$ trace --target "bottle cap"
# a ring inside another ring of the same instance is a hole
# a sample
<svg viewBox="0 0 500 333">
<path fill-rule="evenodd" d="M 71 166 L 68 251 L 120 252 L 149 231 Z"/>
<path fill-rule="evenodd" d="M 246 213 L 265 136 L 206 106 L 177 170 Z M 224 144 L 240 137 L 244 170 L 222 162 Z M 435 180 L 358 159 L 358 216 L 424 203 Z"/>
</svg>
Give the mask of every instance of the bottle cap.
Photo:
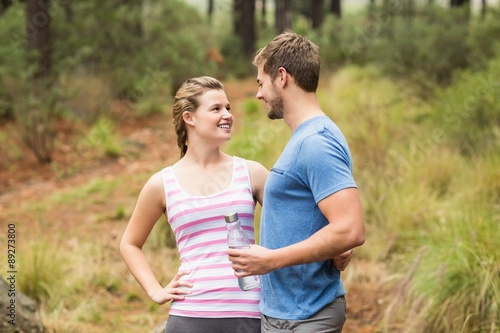
<svg viewBox="0 0 500 333">
<path fill-rule="evenodd" d="M 226 214 L 225 217 L 226 224 L 227 223 L 229 223 L 237 221 L 239 219 L 238 215 L 239 214 L 235 212 L 235 213 Z"/>
</svg>

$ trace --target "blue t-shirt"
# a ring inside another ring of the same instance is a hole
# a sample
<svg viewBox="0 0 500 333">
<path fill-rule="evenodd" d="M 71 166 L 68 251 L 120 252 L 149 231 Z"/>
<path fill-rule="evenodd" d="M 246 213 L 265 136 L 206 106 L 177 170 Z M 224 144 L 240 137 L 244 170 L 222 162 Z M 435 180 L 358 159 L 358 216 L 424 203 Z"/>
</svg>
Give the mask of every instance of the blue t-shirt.
<svg viewBox="0 0 500 333">
<path fill-rule="evenodd" d="M 318 116 L 304 122 L 295 130 L 281 155 L 272 169 L 266 182 L 261 222 L 260 244 L 266 248 L 277 249 L 305 240 L 329 223 L 318 207 L 318 202 L 339 190 L 356 187 L 352 174 L 352 160 L 347 142 L 340 130 L 327 116 Z M 260 303 L 260 311 L 267 316 L 281 319 L 298 320 L 307 319 L 338 297 L 346 293 L 339 272 L 334 266 L 331 260 L 320 262 L 286 267 L 261 276 L 262 299 Z"/>
</svg>

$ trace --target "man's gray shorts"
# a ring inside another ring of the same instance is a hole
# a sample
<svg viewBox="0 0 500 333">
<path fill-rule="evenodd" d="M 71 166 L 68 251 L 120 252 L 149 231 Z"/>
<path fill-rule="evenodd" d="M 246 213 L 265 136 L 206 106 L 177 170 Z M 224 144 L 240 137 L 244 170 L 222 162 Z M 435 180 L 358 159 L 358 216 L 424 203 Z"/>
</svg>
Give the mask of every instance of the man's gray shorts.
<svg viewBox="0 0 500 333">
<path fill-rule="evenodd" d="M 261 326 L 261 333 L 339 333 L 341 332 L 346 319 L 346 304 L 344 296 L 340 296 L 311 317 L 304 320 L 286 320 L 278 319 L 262 315 Z"/>
</svg>

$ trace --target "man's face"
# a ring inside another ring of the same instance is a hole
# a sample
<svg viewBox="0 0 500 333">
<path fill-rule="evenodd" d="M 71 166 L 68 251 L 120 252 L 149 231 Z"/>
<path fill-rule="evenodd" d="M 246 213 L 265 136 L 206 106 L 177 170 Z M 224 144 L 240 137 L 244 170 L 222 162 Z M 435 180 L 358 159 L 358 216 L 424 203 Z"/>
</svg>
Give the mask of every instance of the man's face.
<svg viewBox="0 0 500 333">
<path fill-rule="evenodd" d="M 279 89 L 271 79 L 269 75 L 263 71 L 262 66 L 258 66 L 258 71 L 257 82 L 259 87 L 255 98 L 262 100 L 266 104 L 268 111 L 267 115 L 271 119 L 282 119 L 284 114 L 284 104 L 281 92 Z"/>
</svg>

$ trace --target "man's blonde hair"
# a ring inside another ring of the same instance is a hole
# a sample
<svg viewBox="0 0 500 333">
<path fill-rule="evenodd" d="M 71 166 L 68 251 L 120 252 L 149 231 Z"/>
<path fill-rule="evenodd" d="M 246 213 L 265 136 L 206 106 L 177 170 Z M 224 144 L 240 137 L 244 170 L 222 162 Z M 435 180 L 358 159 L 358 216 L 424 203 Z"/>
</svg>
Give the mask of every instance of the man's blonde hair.
<svg viewBox="0 0 500 333">
<path fill-rule="evenodd" d="M 256 67 L 262 66 L 264 73 L 269 74 L 273 81 L 278 74 L 278 69 L 281 67 L 285 68 L 290 75 L 294 78 L 298 86 L 308 92 L 315 92 L 318 86 L 321 63 L 319 52 L 319 47 L 311 41 L 301 36 L 290 30 L 289 29 L 276 37 L 264 47 L 257 51 L 252 62 Z"/>
</svg>

